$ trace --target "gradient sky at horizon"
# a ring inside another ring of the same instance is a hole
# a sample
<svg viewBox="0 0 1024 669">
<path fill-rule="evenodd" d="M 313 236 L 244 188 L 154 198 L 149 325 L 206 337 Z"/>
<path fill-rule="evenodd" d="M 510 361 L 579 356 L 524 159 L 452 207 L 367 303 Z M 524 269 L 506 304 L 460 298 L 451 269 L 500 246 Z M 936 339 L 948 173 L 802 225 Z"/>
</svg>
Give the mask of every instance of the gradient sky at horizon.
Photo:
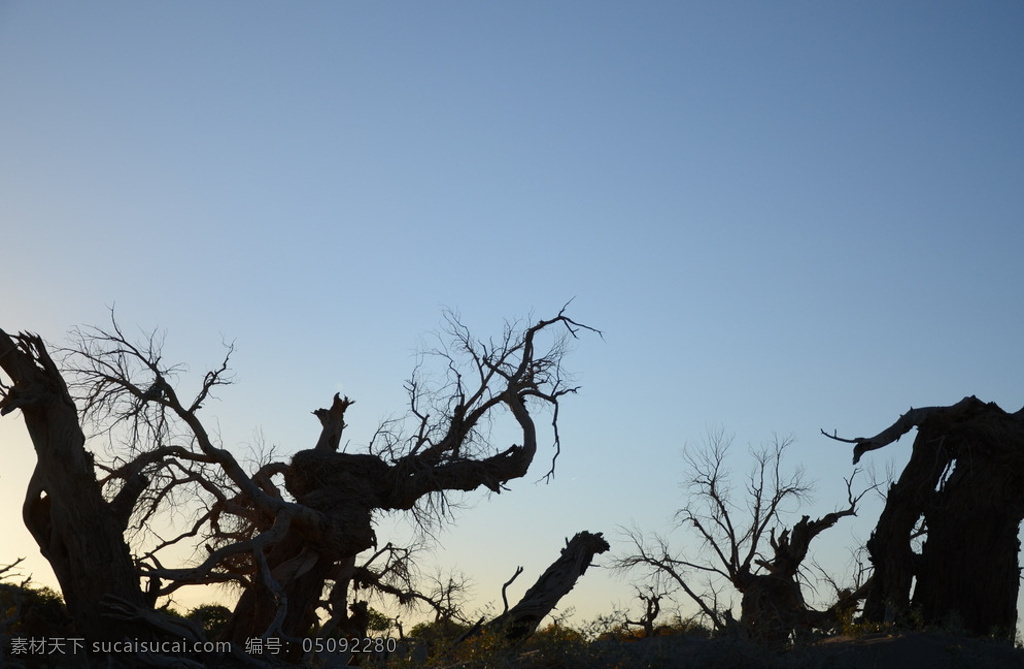
<svg viewBox="0 0 1024 669">
<path fill-rule="evenodd" d="M 819 427 L 852 437 L 880 431 L 911 405 L 951 404 L 970 393 L 1012 411 L 1024 406 L 1021 291 L 1024 279 L 1024 5 L 1015 2 L 715 3 L 518 2 L 514 3 L 0 2 L 0 244 L 4 282 L 0 328 L 37 331 L 58 346 L 72 325 L 105 323 L 111 306 L 127 326 L 166 329 L 166 358 L 186 362 L 196 374 L 219 361 L 223 341 L 234 341 L 237 380 L 206 412 L 228 446 L 252 443 L 258 430 L 285 455 L 312 445 L 318 428 L 308 413 L 340 390 L 358 400 L 348 418 L 353 448 L 366 441 L 380 420 L 403 410 L 403 383 L 446 306 L 457 309 L 480 337 L 499 333 L 505 318 L 549 316 L 572 298 L 571 316 L 602 330 L 605 338 L 584 337 L 567 362 L 583 388 L 562 407 L 563 452 L 553 482 L 537 485 L 551 452 L 540 452 L 534 473 L 500 496 L 475 495 L 427 563 L 463 570 L 476 581 L 474 606 L 499 601 L 501 584 L 522 564 L 521 593 L 577 530 L 603 531 L 621 551 L 620 525 L 667 532 L 680 497 L 681 449 L 717 426 L 736 436 L 736 468 L 746 469 L 743 448 L 781 434 L 797 439 L 789 454 L 819 485 L 810 513 L 827 512 L 844 502 L 843 477 L 851 474 L 850 449 L 820 437 Z M 17 514 L 32 462 L 31 447 L 18 418 L 0 420 L 5 466 L 0 475 L 0 565 L 24 555 L 40 582 L 53 582 Z M 597 568 L 587 574 L 564 604 L 587 619 L 630 601 L 629 582 Z M 820 538 L 823 559 L 842 565 L 847 547 L 866 536 L 878 513 L 871 506 Z M 910 449 L 906 437 L 876 459 L 903 463 Z"/>
</svg>

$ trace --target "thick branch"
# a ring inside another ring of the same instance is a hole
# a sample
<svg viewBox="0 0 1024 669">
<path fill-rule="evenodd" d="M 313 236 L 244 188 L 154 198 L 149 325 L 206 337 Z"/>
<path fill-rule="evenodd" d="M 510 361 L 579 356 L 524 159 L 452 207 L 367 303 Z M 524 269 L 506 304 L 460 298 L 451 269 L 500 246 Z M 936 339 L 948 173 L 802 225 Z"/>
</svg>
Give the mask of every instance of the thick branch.
<svg viewBox="0 0 1024 669">
<path fill-rule="evenodd" d="M 461 460 L 429 467 L 417 467 L 417 460 L 404 461 L 389 470 L 381 499 L 381 509 L 411 509 L 421 497 L 431 493 L 453 490 L 470 491 L 483 486 L 496 493 L 501 493 L 503 484 L 526 473 L 535 453 L 536 447 L 514 445 L 502 452 L 481 460 Z"/>
<path fill-rule="evenodd" d="M 854 444 L 853 464 L 857 464 L 865 452 L 878 449 L 893 443 L 912 429 L 919 426 L 934 415 L 943 415 L 949 418 L 959 418 L 986 405 L 974 396 L 970 396 L 951 406 L 939 406 L 916 408 L 912 408 L 899 417 L 897 421 L 874 437 L 867 438 L 859 437 L 851 439 L 841 438 L 834 433 L 830 435 L 822 429 L 820 433 L 829 438 L 841 442 Z"/>
<path fill-rule="evenodd" d="M 251 553 L 259 559 L 267 547 L 285 536 L 294 516 L 287 508 L 276 515 L 273 528 L 249 540 L 223 546 L 211 552 L 203 563 L 195 567 L 179 569 L 166 569 L 158 568 L 146 570 L 144 575 L 170 580 L 171 584 L 159 592 L 161 596 L 167 595 L 181 587 L 190 584 L 204 583 L 209 575 L 230 556 L 245 553 Z"/>
</svg>

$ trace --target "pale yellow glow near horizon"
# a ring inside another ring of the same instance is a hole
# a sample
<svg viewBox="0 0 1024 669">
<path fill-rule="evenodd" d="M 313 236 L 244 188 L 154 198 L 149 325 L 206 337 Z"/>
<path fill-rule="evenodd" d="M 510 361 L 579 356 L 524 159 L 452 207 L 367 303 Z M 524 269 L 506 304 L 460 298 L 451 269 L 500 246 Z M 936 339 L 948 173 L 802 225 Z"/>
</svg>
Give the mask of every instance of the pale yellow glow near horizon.
<svg viewBox="0 0 1024 669">
<path fill-rule="evenodd" d="M 0 565 L 8 565 L 20 558 L 24 558 L 11 580 L 18 582 L 31 575 L 33 584 L 54 588 L 59 591 L 55 575 L 22 521 L 21 509 L 27 487 L 37 459 L 19 411 L 0 418 L 0 443 L 3 449 L 4 466 L 0 474 L 0 538 Z"/>
</svg>

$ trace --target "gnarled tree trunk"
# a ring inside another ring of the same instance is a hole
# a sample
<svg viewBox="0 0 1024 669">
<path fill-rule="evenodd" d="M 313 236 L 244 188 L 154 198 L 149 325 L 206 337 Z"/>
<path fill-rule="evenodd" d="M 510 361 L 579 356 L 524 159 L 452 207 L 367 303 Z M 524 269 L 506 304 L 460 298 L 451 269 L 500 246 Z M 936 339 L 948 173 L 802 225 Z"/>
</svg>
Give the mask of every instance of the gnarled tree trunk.
<svg viewBox="0 0 1024 669">
<path fill-rule="evenodd" d="M 971 395 L 952 406 L 912 409 L 876 437 L 842 440 L 855 444 L 854 463 L 866 452 L 888 445 L 916 426 L 918 430 L 910 460 L 897 482 L 890 488 L 885 508 L 867 545 L 875 573 L 865 606 L 865 618 L 874 621 L 892 620 L 916 607 L 927 624 L 957 624 L 976 634 L 1013 637 L 1017 619 L 1016 603 L 1020 580 L 1018 531 L 1024 515 L 1024 410 L 1010 415 L 993 403 L 986 404 Z M 926 538 L 919 554 L 912 549 L 915 530 L 923 517 Z"/>
<path fill-rule="evenodd" d="M 770 541 L 775 555 L 772 559 L 758 562 L 767 572 L 754 574 L 745 568 L 732 578 L 733 583 L 743 595 L 741 602 L 741 628 L 754 639 L 771 643 L 786 643 L 792 634 L 805 635 L 815 628 L 825 627 L 835 624 L 838 613 L 865 597 L 862 588 L 848 594 L 826 610 L 820 611 L 809 608 L 804 599 L 798 577 L 800 567 L 808 552 L 811 541 L 822 532 L 831 527 L 842 517 L 854 515 L 856 506 L 852 503 L 848 509 L 831 513 L 812 521 L 809 516 L 804 516 L 790 529 L 784 530 L 777 540 L 773 535 Z"/>
<path fill-rule="evenodd" d="M 136 639 L 148 638 L 149 631 L 136 623 L 104 617 L 104 602 L 111 596 L 138 607 L 147 607 L 129 549 L 123 538 L 127 518 L 117 501 L 109 502 L 103 498 L 94 470 L 92 455 L 86 451 L 76 408 L 65 383 L 39 337 L 24 333 L 13 338 L 0 329 L 0 365 L 12 382 L 11 388 L 1 388 L 0 416 L 20 409 L 37 455 L 37 463 L 29 484 L 23 509 L 24 522 L 56 574 L 76 632 L 89 640 L 119 640 L 125 637 Z"/>
<path fill-rule="evenodd" d="M 286 488 L 302 506 L 318 511 L 323 523 L 313 526 L 294 521 L 284 539 L 266 552 L 267 567 L 282 590 L 277 594 L 263 584 L 248 589 L 240 600 L 223 638 L 240 643 L 264 633 L 284 610 L 280 632 L 294 639 L 305 635 L 313 623 L 328 580 L 342 581 L 341 566 L 351 564 L 356 555 L 376 545 L 372 516 L 374 510 L 410 510 L 423 497 L 451 490 L 470 491 L 482 486 L 499 493 L 505 483 L 526 473 L 537 451 L 536 426 L 525 404 L 527 396 L 553 403 L 568 390 L 560 389 L 548 396 L 538 390 L 532 366 L 532 336 L 551 322 L 542 321 L 526 334 L 523 359 L 514 372 L 501 374 L 505 388 L 483 401 L 484 389 L 475 394 L 476 406 L 456 405 L 444 435 L 434 441 L 425 439 L 413 452 L 389 462 L 379 455 L 337 453 L 344 426 L 344 412 L 353 402 L 335 395 L 331 408 L 314 411 L 323 427 L 315 448 L 296 453 L 284 472 Z M 521 429 L 524 442 L 489 456 L 475 459 L 463 457 L 459 451 L 473 427 L 494 405 L 506 405 Z M 317 558 L 300 569 L 293 569 L 302 551 Z"/>
</svg>

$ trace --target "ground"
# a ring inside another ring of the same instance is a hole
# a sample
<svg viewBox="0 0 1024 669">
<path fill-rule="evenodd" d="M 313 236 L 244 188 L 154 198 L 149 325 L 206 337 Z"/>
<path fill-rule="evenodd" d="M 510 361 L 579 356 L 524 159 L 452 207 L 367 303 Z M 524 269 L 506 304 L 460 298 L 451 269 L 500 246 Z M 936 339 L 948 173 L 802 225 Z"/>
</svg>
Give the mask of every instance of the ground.
<svg viewBox="0 0 1024 669">
<path fill-rule="evenodd" d="M 1024 666 L 1024 649 L 1015 648 L 1007 642 L 961 637 L 935 632 L 913 632 L 894 634 L 877 634 L 860 637 L 836 637 L 798 648 L 776 653 L 746 642 L 676 635 L 657 637 L 633 642 L 597 641 L 585 652 L 578 650 L 561 653 L 543 649 L 526 653 L 515 662 L 497 664 L 508 669 L 820 669 L 963 669 L 971 668 L 1020 669 Z M 475 664 L 452 664 L 467 669 Z M 478 666 L 493 666 L 488 661 Z"/>
</svg>

